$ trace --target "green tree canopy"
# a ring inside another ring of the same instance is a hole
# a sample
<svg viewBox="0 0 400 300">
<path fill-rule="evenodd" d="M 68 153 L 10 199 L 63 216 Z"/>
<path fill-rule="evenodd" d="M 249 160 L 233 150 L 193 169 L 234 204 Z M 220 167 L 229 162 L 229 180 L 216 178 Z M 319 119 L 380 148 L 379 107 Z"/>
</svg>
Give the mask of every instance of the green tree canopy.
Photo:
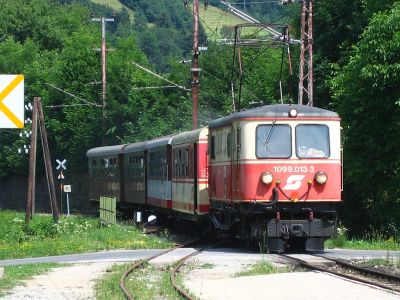
<svg viewBox="0 0 400 300">
<path fill-rule="evenodd" d="M 362 34 L 358 43 L 353 49 L 349 59 L 343 68 L 337 67 L 336 74 L 331 81 L 331 92 L 335 102 L 335 106 L 342 117 L 345 131 L 345 150 L 346 184 L 345 193 L 348 197 L 346 204 L 346 212 L 353 227 L 357 227 L 357 223 L 363 226 L 369 221 L 383 225 L 393 223 L 399 225 L 400 215 L 400 154 L 399 150 L 400 140 L 400 55 L 400 3 L 396 3 L 390 11 L 377 13 L 372 18 L 369 24 Z"/>
</svg>

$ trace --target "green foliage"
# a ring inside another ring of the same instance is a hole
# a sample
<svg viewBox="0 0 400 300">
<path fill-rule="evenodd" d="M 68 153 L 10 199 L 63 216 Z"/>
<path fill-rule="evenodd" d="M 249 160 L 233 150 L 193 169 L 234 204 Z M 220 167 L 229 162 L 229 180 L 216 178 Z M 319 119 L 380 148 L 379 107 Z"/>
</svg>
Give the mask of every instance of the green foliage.
<svg viewBox="0 0 400 300">
<path fill-rule="evenodd" d="M 172 56 L 180 58 L 188 56 L 192 47 L 192 19 L 190 11 L 185 9 L 183 5 L 180 1 L 136 0 L 121 0 L 122 3 L 135 11 L 134 27 L 137 33 L 138 39 L 138 43 L 151 62 L 155 67 L 158 72 L 171 70 L 167 59 Z M 205 41 L 204 31 L 201 30 L 200 40 Z"/>
<path fill-rule="evenodd" d="M 10 211 L 0 211 L 0 259 L 45 256 L 114 249 L 162 248 L 171 246 L 171 243 L 166 239 L 143 235 L 136 229 L 130 226 L 125 226 L 119 225 L 107 227 L 100 227 L 98 219 L 94 219 L 81 217 L 62 217 L 58 223 L 54 224 L 50 215 L 35 215 L 28 226 L 24 223 L 23 214 Z"/>
<path fill-rule="evenodd" d="M 330 248 L 341 248 L 345 247 L 346 243 L 348 239 L 348 229 L 343 226 L 343 224 L 339 224 L 338 228 L 337 229 L 337 235 L 330 239 L 325 243 L 325 247 Z"/>
<path fill-rule="evenodd" d="M 345 130 L 345 172 L 347 179 L 345 189 L 347 195 L 352 195 L 347 199 L 349 203 L 344 211 L 348 224 L 360 233 L 365 228 L 366 224 L 372 224 L 374 228 L 387 225 L 391 223 L 398 227 L 400 218 L 400 189 L 398 183 L 400 179 L 400 158 L 398 148 L 400 144 L 400 125 L 398 116 L 400 112 L 400 92 L 398 88 L 400 75 L 400 59 L 398 54 L 400 50 L 400 5 L 396 4 L 391 11 L 374 15 L 369 25 L 364 31 L 358 43 L 354 48 L 347 64 L 342 68 L 338 68 L 335 75 L 331 81 L 331 90 L 337 109 L 342 117 Z"/>
</svg>

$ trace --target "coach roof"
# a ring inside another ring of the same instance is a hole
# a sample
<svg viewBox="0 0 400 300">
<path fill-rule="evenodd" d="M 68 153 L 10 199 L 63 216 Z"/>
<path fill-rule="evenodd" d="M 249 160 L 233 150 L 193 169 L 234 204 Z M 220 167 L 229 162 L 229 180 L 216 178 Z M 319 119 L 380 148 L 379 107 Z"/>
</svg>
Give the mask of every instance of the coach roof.
<svg viewBox="0 0 400 300">
<path fill-rule="evenodd" d="M 171 142 L 171 138 L 175 135 L 167 135 L 169 136 L 165 136 L 153 139 L 154 140 L 147 141 L 146 149 L 150 149 L 159 147 L 169 145 Z"/>
<path fill-rule="evenodd" d="M 123 154 L 130 153 L 138 152 L 142 152 L 146 149 L 147 143 L 148 142 L 139 142 L 137 143 L 133 143 L 128 145 L 122 150 Z"/>
<path fill-rule="evenodd" d="M 292 109 L 296 109 L 298 114 L 296 118 L 339 118 L 339 115 L 337 113 L 327 110 L 310 106 L 302 105 L 278 104 L 273 105 L 268 105 L 260 107 L 250 109 L 238 112 L 215 120 L 210 122 L 209 127 L 212 128 L 216 128 L 224 126 L 230 124 L 234 121 L 240 119 L 265 118 L 288 118 L 289 111 Z"/>
<path fill-rule="evenodd" d="M 89 157 L 103 156 L 112 155 L 116 155 L 120 154 L 122 150 L 126 145 L 124 144 L 125 145 L 120 145 L 108 146 L 93 148 L 87 151 L 86 156 Z"/>
</svg>

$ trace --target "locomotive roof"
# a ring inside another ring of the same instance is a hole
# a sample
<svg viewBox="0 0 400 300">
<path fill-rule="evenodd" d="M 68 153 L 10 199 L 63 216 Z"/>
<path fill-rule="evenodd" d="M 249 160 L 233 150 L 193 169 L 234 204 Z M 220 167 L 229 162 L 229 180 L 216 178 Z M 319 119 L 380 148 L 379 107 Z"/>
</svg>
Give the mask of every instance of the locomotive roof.
<svg viewBox="0 0 400 300">
<path fill-rule="evenodd" d="M 86 154 L 87 157 L 106 156 L 107 155 L 116 155 L 120 154 L 122 149 L 127 145 L 125 144 L 121 145 L 117 145 L 100 147 L 93 148 L 88 150 Z"/>
<path fill-rule="evenodd" d="M 238 119 L 257 118 L 271 118 L 275 119 L 284 118 L 288 118 L 289 111 L 292 109 L 296 109 L 298 113 L 297 118 L 339 118 L 339 115 L 337 113 L 327 110 L 315 107 L 303 105 L 277 104 L 273 105 L 268 105 L 260 107 L 250 109 L 238 112 L 215 120 L 210 122 L 209 125 L 210 128 L 216 128 L 227 125 Z"/>
<path fill-rule="evenodd" d="M 207 139 L 208 127 L 204 127 L 194 130 L 180 133 L 174 136 L 173 136 L 171 144 L 174 145 L 182 144 L 197 141 L 202 138 Z"/>
</svg>

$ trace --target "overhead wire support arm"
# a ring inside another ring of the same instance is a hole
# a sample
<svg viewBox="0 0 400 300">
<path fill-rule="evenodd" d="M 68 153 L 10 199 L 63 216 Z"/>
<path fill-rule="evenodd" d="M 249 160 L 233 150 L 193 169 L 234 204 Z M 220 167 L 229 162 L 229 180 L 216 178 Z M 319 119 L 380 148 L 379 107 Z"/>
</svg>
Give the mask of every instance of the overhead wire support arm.
<svg viewBox="0 0 400 300">
<path fill-rule="evenodd" d="M 261 22 L 242 11 L 232 6 L 232 4 L 227 1 L 221 0 L 219 1 L 226 6 L 229 11 L 238 17 L 252 24 L 261 24 Z M 263 29 L 271 34 L 275 39 L 283 41 L 285 37 L 283 34 L 273 28 L 269 26 L 265 25 L 264 27 L 263 25 Z M 301 44 L 301 40 L 291 39 L 287 41 L 287 42 L 291 44 L 295 44 L 299 45 Z"/>
<path fill-rule="evenodd" d="M 187 87 L 181 86 L 169 80 L 154 72 L 140 65 L 135 62 L 132 62 L 133 65 L 156 77 L 165 81 L 171 84 L 176 87 L 185 91 L 190 91 L 192 90 L 185 88 Z"/>
</svg>

